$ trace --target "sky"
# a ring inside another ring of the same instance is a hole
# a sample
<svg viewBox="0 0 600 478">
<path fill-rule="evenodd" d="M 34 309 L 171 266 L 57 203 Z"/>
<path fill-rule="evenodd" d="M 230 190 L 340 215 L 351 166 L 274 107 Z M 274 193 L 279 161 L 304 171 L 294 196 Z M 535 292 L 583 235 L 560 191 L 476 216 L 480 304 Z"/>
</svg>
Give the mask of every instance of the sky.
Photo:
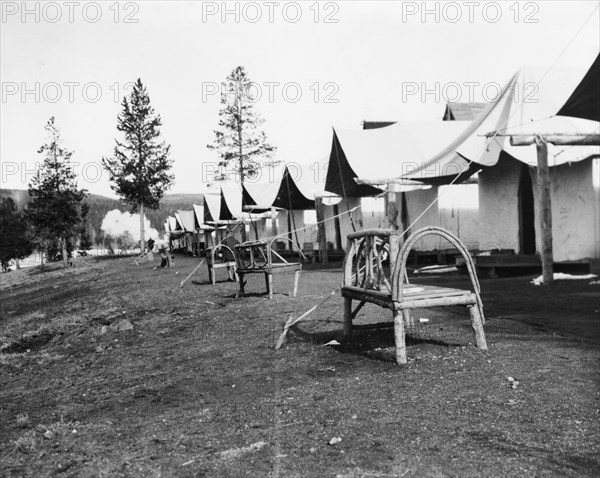
<svg viewBox="0 0 600 478">
<path fill-rule="evenodd" d="M 526 65 L 588 68 L 600 51 L 600 15 L 597 2 L 556 1 L 526 2 L 358 2 L 175 2 L 3 2 L 0 37 L 0 77 L 2 88 L 0 119 L 1 188 L 26 189 L 42 157 L 36 152 L 44 142 L 44 124 L 54 115 L 66 147 L 72 151 L 79 185 L 92 193 L 115 197 L 100 159 L 112 154 L 115 138 L 121 138 L 116 128 L 121 99 L 131 91 L 128 85 L 140 77 L 148 90 L 152 104 L 163 120 L 162 137 L 171 147 L 175 182 L 169 193 L 204 193 L 206 184 L 217 156 L 205 146 L 213 141 L 220 105 L 221 83 L 238 64 L 244 66 L 259 95 L 254 108 L 265 120 L 263 127 L 270 143 L 278 147 L 276 158 L 284 162 L 311 163 L 329 155 L 333 127 L 361 129 L 362 121 L 441 120 L 447 101 L 493 101 L 498 88 L 519 69 Z"/>
</svg>

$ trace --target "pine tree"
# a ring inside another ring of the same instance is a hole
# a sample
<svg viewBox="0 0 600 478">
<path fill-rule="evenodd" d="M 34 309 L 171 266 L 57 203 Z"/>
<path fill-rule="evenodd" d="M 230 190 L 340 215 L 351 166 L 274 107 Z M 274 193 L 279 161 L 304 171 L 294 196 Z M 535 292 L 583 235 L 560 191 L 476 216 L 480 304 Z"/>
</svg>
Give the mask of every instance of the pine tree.
<svg viewBox="0 0 600 478">
<path fill-rule="evenodd" d="M 78 243 L 78 254 L 83 256 L 87 256 L 87 251 L 93 248 L 93 244 L 89 234 L 88 219 L 89 208 L 88 204 L 84 204 L 82 211 L 82 220 Z"/>
<path fill-rule="evenodd" d="M 122 100 L 122 110 L 118 117 L 117 129 L 124 134 L 125 139 L 123 143 L 117 140 L 113 157 L 101 159 L 108 172 L 112 189 L 128 204 L 132 213 L 140 212 L 140 247 L 142 251 L 145 245 L 144 226 L 144 208 L 158 209 L 160 200 L 175 178 L 170 172 L 173 163 L 169 158 L 170 146 L 158 141 L 160 135 L 161 117 L 154 112 L 146 88 L 138 78 L 129 97 Z"/>
<path fill-rule="evenodd" d="M 81 214 L 85 199 L 87 195 L 86 191 L 78 188 L 75 174 L 71 166 L 70 160 L 73 153 L 63 148 L 61 144 L 60 132 L 55 124 L 55 118 L 51 117 L 45 127 L 48 137 L 46 144 L 41 146 L 37 153 L 44 154 L 44 162 L 29 186 L 29 192 L 30 200 L 27 207 L 26 215 L 33 228 L 35 235 L 35 242 L 38 248 L 43 251 L 54 241 L 59 241 L 62 254 L 63 265 L 67 268 L 67 251 L 69 241 L 78 234 L 81 222 Z"/>
<path fill-rule="evenodd" d="M 33 245 L 30 240 L 28 228 L 24 215 L 18 209 L 16 204 L 12 198 L 2 198 L 0 201 L 0 264 L 3 270 L 8 270 L 10 261 L 14 259 L 18 261 L 30 255 L 33 251 Z"/>
<path fill-rule="evenodd" d="M 264 165 L 278 163 L 271 159 L 277 148 L 268 143 L 265 132 L 260 128 L 264 122 L 263 118 L 254 111 L 253 99 L 251 95 L 251 82 L 246 73 L 243 66 L 237 66 L 226 79 L 225 86 L 226 90 L 220 99 L 223 106 L 219 113 L 219 129 L 214 130 L 215 138 L 212 144 L 206 145 L 209 149 L 217 151 L 219 155 L 218 172 L 214 177 L 214 181 L 227 181 L 233 175 L 235 180 L 239 180 L 242 187 L 246 179 L 254 177 Z M 245 240 L 245 228 L 242 226 L 242 240 Z"/>
<path fill-rule="evenodd" d="M 247 76 L 243 66 L 237 66 L 226 79 L 225 87 L 226 91 L 222 96 L 221 102 L 224 106 L 219 112 L 218 130 L 214 130 L 215 138 L 213 144 L 206 145 L 209 149 L 218 151 L 219 157 L 219 172 L 215 176 L 214 181 L 226 181 L 232 173 L 241 183 L 257 174 L 264 163 L 275 164 L 271 159 L 277 148 L 268 143 L 265 132 L 260 129 L 265 120 L 254 110 L 251 94 L 251 81 Z"/>
</svg>

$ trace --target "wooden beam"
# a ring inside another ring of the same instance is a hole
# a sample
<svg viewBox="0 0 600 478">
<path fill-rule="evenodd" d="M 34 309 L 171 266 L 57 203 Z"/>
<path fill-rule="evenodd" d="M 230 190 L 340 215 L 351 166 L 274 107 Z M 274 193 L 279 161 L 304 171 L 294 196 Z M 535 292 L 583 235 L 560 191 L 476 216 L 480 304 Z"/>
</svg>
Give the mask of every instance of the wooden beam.
<svg viewBox="0 0 600 478">
<path fill-rule="evenodd" d="M 321 262 L 324 264 L 328 263 L 328 257 L 326 235 L 326 231 L 324 219 L 324 211 L 323 198 L 319 196 L 315 197 L 315 201 L 316 217 L 318 225 L 318 239 L 320 252 Z"/>
<path fill-rule="evenodd" d="M 371 179 L 367 179 L 355 178 L 355 182 L 358 184 L 377 186 L 388 185 L 389 189 L 389 185 L 410 186 L 426 186 L 423 182 L 412 180 L 400 178 L 389 178 Z"/>
<path fill-rule="evenodd" d="M 553 260 L 552 227 L 552 217 L 548 160 L 548 151 L 547 142 L 540 136 L 536 136 L 537 162 L 537 175 L 539 194 L 539 210 L 540 216 L 539 221 L 541 233 L 541 254 L 543 274 L 543 285 L 550 285 L 553 281 Z"/>
<path fill-rule="evenodd" d="M 559 146 L 600 146 L 600 134 L 578 135 L 551 134 L 549 135 L 543 135 L 544 140 L 549 143 Z M 524 146 L 536 144 L 535 135 L 510 135 L 510 144 L 513 146 Z"/>
</svg>

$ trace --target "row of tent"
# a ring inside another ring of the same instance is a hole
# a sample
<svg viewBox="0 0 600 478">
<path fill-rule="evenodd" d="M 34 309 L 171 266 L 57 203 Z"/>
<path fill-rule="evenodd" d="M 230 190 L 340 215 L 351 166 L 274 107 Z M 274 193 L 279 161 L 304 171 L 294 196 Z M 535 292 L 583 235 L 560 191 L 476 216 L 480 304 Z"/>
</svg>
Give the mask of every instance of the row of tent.
<svg viewBox="0 0 600 478">
<path fill-rule="evenodd" d="M 259 237 L 285 235 L 299 243 L 316 242 L 315 217 L 299 214 L 315 208 L 315 198 L 323 198 L 327 238 L 334 248 L 341 248 L 347 232 L 374 225 L 361 206 L 361 198 L 387 196 L 383 193 L 392 189 L 398 197 L 399 227 L 430 225 L 448 226 L 437 204 L 438 186 L 478 182 L 479 210 L 472 222 L 467 241 L 476 244 L 475 248 L 510 249 L 523 253 L 533 253 L 540 248 L 535 220 L 538 191 L 534 168 L 537 164 L 536 146 L 513 146 L 513 138 L 536 135 L 566 135 L 591 136 L 600 134 L 600 55 L 589 70 L 554 68 L 522 68 L 508 81 L 494 102 L 483 106 L 475 117 L 465 121 L 400 121 L 372 129 L 354 130 L 333 129 L 332 146 L 328 156 L 308 164 L 286 164 L 263 171 L 263 176 L 243 184 L 223 184 L 217 192 L 205 194 L 204 203 L 169 219 L 166 229 L 173 237 L 194 231 L 218 239 L 218 231 L 243 223 Z M 576 260 L 584 258 L 600 258 L 600 208 L 598 196 L 598 145 L 556 146 L 548 144 L 551 171 L 556 260 Z M 423 244 L 423 248 L 436 248 L 437 244 Z M 384 207 L 378 216 L 386 216 Z M 336 225 L 329 228 L 329 219 Z"/>
</svg>

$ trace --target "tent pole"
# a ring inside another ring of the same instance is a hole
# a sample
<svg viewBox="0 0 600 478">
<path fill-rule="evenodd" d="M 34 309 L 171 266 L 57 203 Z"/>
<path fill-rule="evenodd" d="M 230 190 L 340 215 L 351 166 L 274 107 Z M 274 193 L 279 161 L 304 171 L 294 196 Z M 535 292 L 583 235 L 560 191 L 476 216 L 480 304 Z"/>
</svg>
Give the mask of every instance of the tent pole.
<svg viewBox="0 0 600 478">
<path fill-rule="evenodd" d="M 398 224 L 397 222 L 398 214 L 397 197 L 395 185 L 392 183 L 388 183 L 387 187 L 386 202 L 386 208 L 388 219 L 389 226 L 391 229 L 398 230 Z"/>
<path fill-rule="evenodd" d="M 342 250 L 342 245 L 341 230 L 339 214 L 339 208 L 336 203 L 333 207 L 334 220 L 335 236 L 335 247 L 338 251 Z"/>
<path fill-rule="evenodd" d="M 552 232 L 552 217 L 548 160 L 548 150 L 547 143 L 543 137 L 536 135 L 537 163 L 538 166 L 537 175 L 539 191 L 539 201 L 541 240 L 541 254 L 543 274 L 543 285 L 549 285 L 553 283 L 553 255 Z"/>
<path fill-rule="evenodd" d="M 288 248 L 293 249 L 292 243 L 293 239 L 292 230 L 292 212 L 291 210 L 287 210 L 287 216 L 288 236 Z"/>
<path fill-rule="evenodd" d="M 276 207 L 271 207 L 271 217 L 272 229 L 271 233 L 274 237 L 278 236 L 277 220 L 277 212 L 275 208 Z"/>
<path fill-rule="evenodd" d="M 316 216 L 318 227 L 318 238 L 321 260 L 323 264 L 328 264 L 328 257 L 326 236 L 326 232 L 324 218 L 324 211 L 323 198 L 320 196 L 315 196 L 315 202 Z"/>
</svg>

